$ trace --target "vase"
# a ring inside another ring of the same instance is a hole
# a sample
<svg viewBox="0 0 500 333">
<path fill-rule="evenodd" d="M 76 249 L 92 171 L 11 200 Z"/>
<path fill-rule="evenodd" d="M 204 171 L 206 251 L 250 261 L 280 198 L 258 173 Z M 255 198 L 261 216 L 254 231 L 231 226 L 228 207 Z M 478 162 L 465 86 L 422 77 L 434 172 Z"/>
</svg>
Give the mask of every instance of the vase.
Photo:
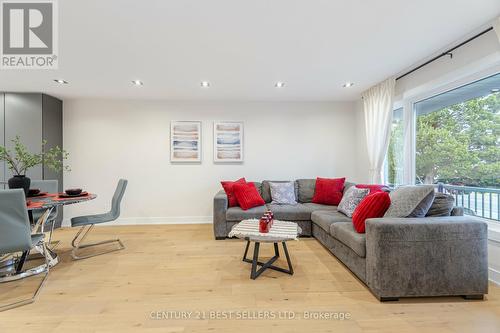
<svg viewBox="0 0 500 333">
<path fill-rule="evenodd" d="M 31 182 L 30 178 L 25 176 L 26 175 L 14 175 L 13 177 L 8 180 L 8 183 L 9 189 L 17 189 L 19 188 L 24 190 L 26 197 L 28 194 Z"/>
</svg>

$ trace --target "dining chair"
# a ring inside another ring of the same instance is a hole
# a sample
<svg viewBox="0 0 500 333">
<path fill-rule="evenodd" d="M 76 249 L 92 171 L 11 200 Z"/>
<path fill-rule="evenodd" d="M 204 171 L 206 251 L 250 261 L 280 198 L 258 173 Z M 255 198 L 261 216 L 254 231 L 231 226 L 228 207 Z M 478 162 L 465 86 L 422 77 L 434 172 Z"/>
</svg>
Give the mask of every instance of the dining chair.
<svg viewBox="0 0 500 333">
<path fill-rule="evenodd" d="M 71 219 L 71 223 L 72 227 L 81 227 L 72 241 L 72 248 L 71 256 L 76 260 L 84 259 L 120 250 L 124 249 L 125 247 L 119 238 L 92 243 L 83 244 L 84 239 L 93 228 L 95 224 L 97 224 L 114 221 L 120 216 L 120 205 L 126 189 L 128 181 L 124 179 L 120 179 L 117 185 L 111 204 L 111 209 L 109 212 L 101 214 L 75 217 Z M 118 243 L 118 248 L 110 250 L 82 256 L 77 254 L 78 250 L 104 244 L 108 244 L 111 243 Z M 82 234 L 81 238 L 78 241 L 78 237 Z"/>
<path fill-rule="evenodd" d="M 0 277 L 0 283 L 5 283 L 15 281 L 27 277 L 39 274 L 44 272 L 44 276 L 33 295 L 30 298 L 12 302 L 8 304 L 0 305 L 0 311 L 4 311 L 13 308 L 28 304 L 33 303 L 38 295 L 48 276 L 49 272 L 49 261 L 43 233 L 32 234 L 26 206 L 25 192 L 21 189 L 14 189 L 12 190 L 0 190 L 0 254 L 5 255 L 11 254 L 13 257 L 19 253 L 23 253 L 12 265 L 5 266 Z M 42 254 L 45 259 L 45 264 L 39 266 L 26 271 L 22 271 L 22 266 L 26 257 L 33 248 Z"/>
</svg>

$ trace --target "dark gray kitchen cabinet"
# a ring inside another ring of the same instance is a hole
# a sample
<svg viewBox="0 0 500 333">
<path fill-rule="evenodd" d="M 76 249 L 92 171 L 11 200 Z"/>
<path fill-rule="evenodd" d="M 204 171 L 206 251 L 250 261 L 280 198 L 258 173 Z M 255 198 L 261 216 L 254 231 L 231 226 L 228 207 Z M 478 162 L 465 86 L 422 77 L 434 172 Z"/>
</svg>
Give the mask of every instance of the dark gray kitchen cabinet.
<svg viewBox="0 0 500 333">
<path fill-rule="evenodd" d="M 56 146 L 63 148 L 63 116 L 62 112 L 63 106 L 63 102 L 55 97 L 43 94 L 42 97 L 42 138 L 47 141 L 46 150 Z M 63 191 L 63 176 L 62 172 L 56 173 L 44 165 L 42 171 L 42 179 L 57 179 L 59 182 L 59 191 Z"/>
<path fill-rule="evenodd" d="M 5 93 L 5 100 L 5 141 L 7 148 L 13 151 L 14 145 L 12 141 L 16 136 L 20 137 L 21 141 L 31 153 L 40 153 L 42 148 L 41 144 L 42 140 L 42 95 L 29 93 L 24 94 L 16 93 Z M 42 166 L 37 166 L 27 171 L 26 176 L 32 179 L 42 179 Z M 7 169 L 6 180 L 12 177 L 13 172 Z"/>
<path fill-rule="evenodd" d="M 43 140 L 47 140 L 46 149 L 56 146 L 63 148 L 63 102 L 56 98 L 45 94 L 37 93 L 14 93 L 6 92 L 0 94 L 0 144 L 6 145 L 8 149 L 13 150 L 13 146 L 12 140 L 17 136 L 21 137 L 21 142 L 25 145 L 30 152 L 41 152 Z M 44 165 L 40 165 L 28 170 L 26 175 L 32 179 L 36 180 L 45 179 L 57 179 L 59 182 L 59 191 L 63 190 L 63 177 L 62 172 L 55 173 Z M 3 162 L 0 166 L 0 179 L 3 184 L 12 177 L 12 173 Z M 62 214 L 59 214 L 59 224 L 62 219 Z"/>
<path fill-rule="evenodd" d="M 5 144 L 5 132 L 4 119 L 5 115 L 4 110 L 4 94 L 0 93 L 0 145 L 4 146 Z M 5 163 L 4 161 L 0 161 L 0 189 L 4 189 L 5 187 Z"/>
</svg>

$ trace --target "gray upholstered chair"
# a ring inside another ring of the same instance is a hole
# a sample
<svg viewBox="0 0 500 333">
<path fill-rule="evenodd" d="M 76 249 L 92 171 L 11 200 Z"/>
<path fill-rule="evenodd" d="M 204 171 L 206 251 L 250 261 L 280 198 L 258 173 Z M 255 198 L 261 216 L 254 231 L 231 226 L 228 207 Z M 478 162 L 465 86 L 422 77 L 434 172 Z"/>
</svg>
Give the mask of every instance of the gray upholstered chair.
<svg viewBox="0 0 500 333">
<path fill-rule="evenodd" d="M 41 226 L 41 232 L 45 232 L 46 225 L 49 225 L 52 230 L 53 231 L 59 212 L 59 207 L 55 207 L 50 213 L 50 214 L 46 221 L 45 225 L 39 225 L 37 222 L 41 216 L 47 211 L 44 209 L 33 210 L 32 213 L 33 221 L 37 230 L 32 230 L 36 233 Z M 58 193 L 59 189 L 58 184 L 58 180 L 31 180 L 30 188 L 35 189 L 40 189 L 41 192 Z M 50 238 L 48 244 L 52 243 Z M 52 237 L 52 232 L 50 234 Z"/>
<path fill-rule="evenodd" d="M 12 265 L 13 267 L 3 266 L 4 270 L 0 278 L 1 283 L 14 281 L 26 277 L 41 273 L 45 273 L 45 275 L 31 298 L 18 301 L 0 306 L 0 311 L 2 311 L 34 302 L 49 273 L 49 263 L 43 233 L 35 234 L 31 234 L 30 224 L 26 207 L 25 192 L 21 189 L 16 189 L 12 190 L 0 190 L 0 254 L 5 255 L 10 254 L 16 259 Z M 32 268 L 28 271 L 22 271 L 22 266 L 26 257 L 33 248 L 40 252 L 45 257 L 45 264 L 36 268 Z M 14 256 L 18 253 L 23 253 L 19 258 Z"/>
<path fill-rule="evenodd" d="M 120 216 L 120 206 L 128 181 L 124 179 L 120 179 L 112 199 L 111 206 L 111 210 L 108 212 L 103 214 L 75 217 L 71 219 L 71 223 L 72 227 L 81 227 L 72 242 L 73 249 L 71 255 L 76 260 L 88 258 L 107 253 L 124 249 L 125 247 L 119 239 L 115 239 L 92 243 L 82 244 L 87 235 L 94 226 L 96 224 L 114 221 Z M 118 248 L 88 255 L 81 256 L 77 254 L 78 250 L 98 245 L 113 243 L 118 243 Z M 80 235 L 85 229 L 86 227 L 87 229 L 79 240 L 78 239 Z"/>
</svg>

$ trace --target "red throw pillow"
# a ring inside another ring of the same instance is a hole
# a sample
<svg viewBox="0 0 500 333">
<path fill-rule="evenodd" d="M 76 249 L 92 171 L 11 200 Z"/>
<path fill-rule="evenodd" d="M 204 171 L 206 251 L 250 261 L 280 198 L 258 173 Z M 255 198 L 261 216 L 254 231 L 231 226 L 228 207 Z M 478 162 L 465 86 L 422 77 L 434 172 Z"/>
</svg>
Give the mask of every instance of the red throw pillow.
<svg viewBox="0 0 500 333">
<path fill-rule="evenodd" d="M 235 183 L 233 186 L 233 190 L 236 198 L 239 205 L 243 210 L 247 210 L 254 207 L 261 206 L 265 204 L 265 202 L 260 195 L 257 190 L 254 183 Z"/>
<path fill-rule="evenodd" d="M 379 191 L 369 195 L 365 197 L 355 209 L 352 216 L 352 219 L 355 230 L 359 233 L 365 233 L 365 221 L 370 218 L 376 218 L 383 217 L 385 213 L 389 207 L 391 202 L 390 197 L 388 193 L 383 191 Z"/>
<path fill-rule="evenodd" d="M 385 185 L 371 184 L 358 184 L 357 183 L 356 188 L 364 189 L 368 189 L 370 190 L 369 194 L 373 194 L 372 193 L 384 191 Z"/>
<path fill-rule="evenodd" d="M 324 178 L 319 178 L 319 176 L 316 180 L 315 191 L 312 201 L 314 203 L 330 205 L 338 205 L 342 199 L 345 180 L 345 178 L 338 178 L 334 179 Z"/>
<path fill-rule="evenodd" d="M 245 178 L 241 178 L 235 181 L 221 181 L 221 184 L 228 198 L 228 205 L 229 207 L 233 207 L 238 206 L 238 203 L 236 198 L 234 194 L 233 185 L 237 183 L 246 183 L 246 182 Z"/>
</svg>

